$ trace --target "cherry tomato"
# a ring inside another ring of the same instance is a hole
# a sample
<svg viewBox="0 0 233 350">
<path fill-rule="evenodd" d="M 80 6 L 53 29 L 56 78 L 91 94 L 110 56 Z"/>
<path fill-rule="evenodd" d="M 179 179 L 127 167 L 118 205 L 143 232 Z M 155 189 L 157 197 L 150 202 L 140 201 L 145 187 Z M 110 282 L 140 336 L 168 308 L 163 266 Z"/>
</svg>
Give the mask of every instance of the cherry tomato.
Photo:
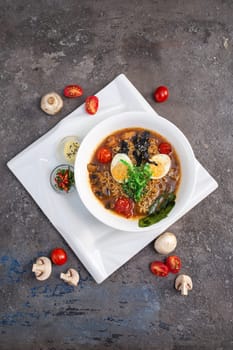
<svg viewBox="0 0 233 350">
<path fill-rule="evenodd" d="M 51 259 L 54 264 L 58 265 L 62 265 L 66 263 L 67 259 L 67 255 L 65 251 L 61 248 L 55 248 L 51 253 Z"/>
<path fill-rule="evenodd" d="M 64 96 L 70 98 L 74 98 L 79 97 L 83 95 L 83 90 L 80 86 L 76 85 L 69 85 L 65 87 L 63 92 Z"/>
<path fill-rule="evenodd" d="M 150 264 L 150 268 L 151 272 L 157 276 L 164 277 L 166 277 L 168 275 L 169 271 L 168 266 L 167 266 L 163 263 L 159 261 L 155 261 Z"/>
<path fill-rule="evenodd" d="M 170 144 L 171 143 L 169 143 L 164 142 L 160 144 L 158 148 L 159 152 L 159 153 L 164 154 L 170 154 L 172 150 L 172 148 Z"/>
<path fill-rule="evenodd" d="M 122 215 L 128 218 L 132 216 L 133 216 L 133 212 L 134 204 L 132 200 L 128 198 L 124 197 L 119 197 L 115 203 L 114 209 L 117 213 Z"/>
<path fill-rule="evenodd" d="M 107 148 L 103 147 L 100 147 L 97 151 L 97 152 L 96 156 L 99 162 L 103 163 L 107 163 L 111 161 L 112 159 L 112 155 L 111 151 Z"/>
<path fill-rule="evenodd" d="M 157 103 L 158 102 L 162 102 L 166 101 L 169 95 L 168 90 L 168 88 L 164 86 L 160 86 L 155 90 L 154 95 L 154 97 Z"/>
<path fill-rule="evenodd" d="M 92 115 L 96 113 L 98 109 L 99 103 L 98 97 L 94 96 L 91 96 L 87 97 L 85 102 L 85 106 L 87 113 L 92 114 Z"/>
<path fill-rule="evenodd" d="M 167 257 L 166 262 L 165 262 L 170 272 L 175 273 L 175 274 L 179 272 L 181 268 L 181 261 L 179 257 L 174 255 L 175 256 L 171 256 Z"/>
</svg>

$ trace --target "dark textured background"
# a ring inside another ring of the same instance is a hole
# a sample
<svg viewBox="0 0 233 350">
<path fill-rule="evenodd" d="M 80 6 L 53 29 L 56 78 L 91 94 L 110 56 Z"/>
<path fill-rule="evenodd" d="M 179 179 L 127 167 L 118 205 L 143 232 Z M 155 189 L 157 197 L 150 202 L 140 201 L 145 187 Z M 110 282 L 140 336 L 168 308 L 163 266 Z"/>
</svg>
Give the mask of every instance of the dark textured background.
<svg viewBox="0 0 233 350">
<path fill-rule="evenodd" d="M 35 349 L 47 350 L 102 349 L 161 349 L 165 350 L 192 349 L 233 350 L 232 264 L 233 232 L 232 206 L 233 200 L 232 165 L 233 124 L 232 120 L 233 62 L 233 2 L 216 0 L 197 1 L 151 0 L 137 1 L 89 0 L 73 1 L 7 1 L 0 0 L 0 98 L 1 201 L 0 302 L 0 349 L 20 350 Z M 183 259 L 183 272 L 192 275 L 194 288 L 187 298 L 180 296 L 173 287 L 174 275 L 164 279 L 155 278 L 150 272 L 148 266 L 151 261 L 160 258 L 154 251 L 152 243 L 100 285 L 96 284 L 23 187 L 10 172 L 5 163 L 47 131 L 70 112 L 83 103 L 84 98 L 67 102 L 61 113 L 53 117 L 45 115 L 39 108 L 39 102 L 42 95 L 51 90 L 61 93 L 65 85 L 78 81 L 88 94 L 93 94 L 102 88 L 120 73 L 124 73 L 156 111 L 179 126 L 189 139 L 197 158 L 218 181 L 219 188 L 169 229 L 177 235 L 178 245 L 176 252 Z M 62 268 L 55 267 L 52 277 L 44 283 L 37 282 L 31 271 L 32 264 L 37 256 L 49 253 L 54 246 L 63 246 L 68 252 L 70 265 L 79 269 L 82 281 L 77 289 L 66 285 L 57 278 Z M 155 104 L 151 94 L 157 85 L 166 84 L 170 90 L 170 98 L 165 104 Z"/>
</svg>

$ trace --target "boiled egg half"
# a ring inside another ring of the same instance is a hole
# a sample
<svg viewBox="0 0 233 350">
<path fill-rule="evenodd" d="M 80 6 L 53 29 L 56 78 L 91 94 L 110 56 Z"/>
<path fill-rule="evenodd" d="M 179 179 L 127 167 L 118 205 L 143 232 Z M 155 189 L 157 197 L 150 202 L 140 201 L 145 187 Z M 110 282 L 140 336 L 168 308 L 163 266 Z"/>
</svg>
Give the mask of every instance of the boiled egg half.
<svg viewBox="0 0 233 350">
<path fill-rule="evenodd" d="M 171 165 L 171 160 L 169 156 L 165 154 L 155 154 L 150 160 L 151 163 L 150 164 L 149 163 L 152 174 L 151 177 L 153 179 L 159 179 L 165 176 L 166 176 L 170 169 Z"/>
<path fill-rule="evenodd" d="M 130 159 L 127 155 L 128 154 L 121 153 L 117 153 L 113 158 L 111 164 L 111 173 L 115 181 L 122 183 L 127 179 L 128 175 L 128 167 L 122 160 L 126 162 L 130 165 L 132 165 L 132 161 Z"/>
</svg>

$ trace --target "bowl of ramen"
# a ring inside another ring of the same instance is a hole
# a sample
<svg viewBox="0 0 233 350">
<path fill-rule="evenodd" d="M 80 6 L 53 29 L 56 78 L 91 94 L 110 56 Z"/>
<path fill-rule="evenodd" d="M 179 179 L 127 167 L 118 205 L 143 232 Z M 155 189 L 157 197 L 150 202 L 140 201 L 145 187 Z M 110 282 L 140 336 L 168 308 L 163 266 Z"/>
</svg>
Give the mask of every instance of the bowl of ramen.
<svg viewBox="0 0 233 350">
<path fill-rule="evenodd" d="M 189 142 L 180 129 L 166 119 L 162 117 L 147 113 L 128 112 L 105 119 L 90 130 L 81 143 L 74 166 L 76 187 L 82 201 L 91 214 L 105 224 L 118 230 L 129 231 L 144 231 L 167 226 L 179 217 L 192 196 L 196 179 L 196 172 L 195 157 Z"/>
</svg>

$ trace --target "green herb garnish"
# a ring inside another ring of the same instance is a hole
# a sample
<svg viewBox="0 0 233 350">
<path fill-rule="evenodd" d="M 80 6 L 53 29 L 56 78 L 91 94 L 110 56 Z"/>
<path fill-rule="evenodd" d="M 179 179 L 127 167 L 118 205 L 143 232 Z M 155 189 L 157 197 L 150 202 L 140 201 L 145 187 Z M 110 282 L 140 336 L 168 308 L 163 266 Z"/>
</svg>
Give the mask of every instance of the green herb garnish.
<svg viewBox="0 0 233 350">
<path fill-rule="evenodd" d="M 149 209 L 149 215 L 143 218 L 139 219 L 139 227 L 147 227 L 152 225 L 167 217 L 167 216 L 174 206 L 175 204 L 176 195 L 173 193 L 164 193 L 156 199 Z"/>
<path fill-rule="evenodd" d="M 123 160 L 121 160 L 128 168 L 128 177 L 124 182 L 122 185 L 124 191 L 126 195 L 127 195 L 133 200 L 136 202 L 140 201 L 141 198 L 144 193 L 145 189 L 145 188 L 151 177 L 152 173 L 149 164 L 145 164 L 138 166 L 134 165 L 130 165 L 130 164 Z"/>
</svg>

